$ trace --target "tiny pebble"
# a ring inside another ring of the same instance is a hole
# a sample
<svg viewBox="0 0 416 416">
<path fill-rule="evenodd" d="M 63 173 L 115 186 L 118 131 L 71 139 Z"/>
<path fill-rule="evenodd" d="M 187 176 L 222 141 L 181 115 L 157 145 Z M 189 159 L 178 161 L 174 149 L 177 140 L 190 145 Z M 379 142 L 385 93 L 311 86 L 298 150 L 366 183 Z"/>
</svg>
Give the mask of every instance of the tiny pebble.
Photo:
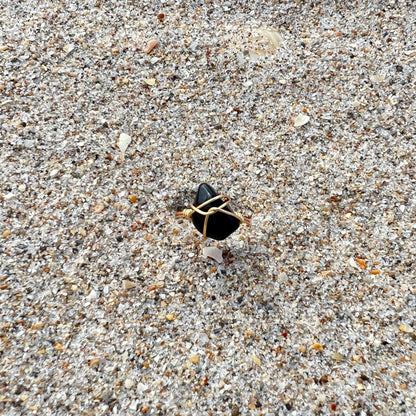
<svg viewBox="0 0 416 416">
<path fill-rule="evenodd" d="M 198 354 L 195 354 L 191 355 L 189 359 L 191 363 L 196 364 L 198 363 L 200 358 Z"/>
<path fill-rule="evenodd" d="M 320 351 L 323 350 L 324 346 L 323 344 L 319 343 L 315 343 L 312 347 L 312 349 Z"/>
</svg>

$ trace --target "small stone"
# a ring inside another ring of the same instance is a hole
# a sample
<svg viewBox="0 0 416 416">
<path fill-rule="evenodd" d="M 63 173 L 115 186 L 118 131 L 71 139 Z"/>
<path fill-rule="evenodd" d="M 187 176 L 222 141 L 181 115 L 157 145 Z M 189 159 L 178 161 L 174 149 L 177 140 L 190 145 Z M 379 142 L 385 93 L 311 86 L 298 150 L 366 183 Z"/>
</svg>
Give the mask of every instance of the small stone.
<svg viewBox="0 0 416 416">
<path fill-rule="evenodd" d="M 198 354 L 194 354 L 190 356 L 189 361 L 194 364 L 197 364 L 198 363 L 200 358 Z"/>
<path fill-rule="evenodd" d="M 168 314 L 167 313 L 166 318 L 168 321 L 172 321 L 176 319 L 176 316 L 173 314 Z"/>
<path fill-rule="evenodd" d="M 365 270 L 367 267 L 365 260 L 358 258 L 353 259 L 355 260 L 355 261 L 358 265 L 361 270 Z"/>
<path fill-rule="evenodd" d="M 18 190 L 21 192 L 25 192 L 26 190 L 26 186 L 25 184 L 21 184 L 18 186 Z"/>
<path fill-rule="evenodd" d="M 222 212 L 216 212 L 208 217 L 206 231 L 206 236 L 216 240 L 223 240 L 239 228 L 240 224 L 240 220 L 233 216 Z M 204 183 L 199 186 L 196 197 L 194 202 L 194 206 L 197 207 L 218 196 L 217 192 L 209 185 Z M 194 225 L 198 230 L 199 232 L 203 233 L 206 215 L 205 216 L 196 212 L 193 213 L 191 218 Z M 201 211 L 207 212 L 212 208 L 220 207 L 223 203 L 222 199 L 217 199 L 201 208 Z M 225 206 L 224 211 L 234 214 L 229 207 Z"/>
<path fill-rule="evenodd" d="M 324 345 L 320 343 L 315 343 L 312 348 L 312 349 L 320 351 L 322 351 L 324 347 Z"/>
<path fill-rule="evenodd" d="M 3 236 L 6 238 L 10 236 L 11 232 L 9 230 L 5 230 L 3 233 Z"/>
<path fill-rule="evenodd" d="M 329 378 L 328 375 L 324 375 L 320 378 L 319 382 L 322 384 L 325 384 L 329 382 Z"/>
<path fill-rule="evenodd" d="M 131 203 L 136 203 L 137 201 L 137 196 L 135 195 L 130 195 L 129 199 Z"/>
<path fill-rule="evenodd" d="M 149 408 L 149 406 L 147 405 L 143 406 L 141 409 L 141 413 L 145 414 L 146 413 L 148 412 Z"/>
<path fill-rule="evenodd" d="M 235 405 L 232 407 L 231 416 L 239 416 L 241 413 L 239 407 L 236 405 Z"/>
</svg>

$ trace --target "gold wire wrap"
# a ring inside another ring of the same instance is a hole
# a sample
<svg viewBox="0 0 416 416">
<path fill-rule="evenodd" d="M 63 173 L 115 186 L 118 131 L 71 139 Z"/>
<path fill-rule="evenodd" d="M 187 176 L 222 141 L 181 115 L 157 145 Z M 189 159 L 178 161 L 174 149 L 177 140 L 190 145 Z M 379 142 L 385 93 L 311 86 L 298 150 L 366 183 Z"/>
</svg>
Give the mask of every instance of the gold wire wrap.
<svg viewBox="0 0 416 416">
<path fill-rule="evenodd" d="M 204 216 L 205 217 L 203 231 L 203 237 L 206 238 L 206 233 L 209 216 L 219 212 L 232 216 L 238 219 L 241 223 L 250 224 L 249 218 L 243 216 L 224 209 L 231 201 L 230 197 L 226 195 L 218 195 L 201 204 L 197 207 L 190 203 L 190 208 L 185 209 L 181 212 L 176 213 L 176 218 L 184 218 L 190 220 L 194 212 Z M 224 202 L 218 207 L 212 207 L 207 211 L 202 211 L 202 208 L 218 200 L 222 200 Z"/>
</svg>

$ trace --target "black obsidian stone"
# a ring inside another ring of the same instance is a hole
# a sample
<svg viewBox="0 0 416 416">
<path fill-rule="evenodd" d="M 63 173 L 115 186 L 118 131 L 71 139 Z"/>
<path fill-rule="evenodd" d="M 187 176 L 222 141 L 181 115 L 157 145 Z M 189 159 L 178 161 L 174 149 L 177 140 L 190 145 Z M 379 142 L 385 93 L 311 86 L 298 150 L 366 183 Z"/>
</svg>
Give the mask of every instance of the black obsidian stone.
<svg viewBox="0 0 416 416">
<path fill-rule="evenodd" d="M 216 240 L 223 240 L 239 228 L 241 222 L 236 217 L 220 212 L 218 212 L 209 216 L 208 217 L 206 236 Z M 218 195 L 214 189 L 209 185 L 204 183 L 199 186 L 195 200 L 193 205 L 198 208 L 201 204 Z M 199 232 L 203 233 L 205 216 L 196 212 L 192 213 L 192 222 Z M 206 212 L 213 207 L 218 207 L 223 204 L 223 200 L 219 199 L 201 208 L 201 210 Z M 224 208 L 225 211 L 233 212 L 227 207 Z"/>
</svg>

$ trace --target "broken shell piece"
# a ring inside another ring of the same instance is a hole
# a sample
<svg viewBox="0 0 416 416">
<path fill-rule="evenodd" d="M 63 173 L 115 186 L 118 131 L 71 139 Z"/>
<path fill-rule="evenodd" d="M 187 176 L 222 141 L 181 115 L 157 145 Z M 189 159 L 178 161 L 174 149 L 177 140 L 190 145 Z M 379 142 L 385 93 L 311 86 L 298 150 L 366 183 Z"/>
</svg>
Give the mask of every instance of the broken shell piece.
<svg viewBox="0 0 416 416">
<path fill-rule="evenodd" d="M 149 40 L 144 49 L 144 51 L 146 54 L 150 54 L 150 53 L 158 44 L 158 40 L 156 39 L 153 39 Z"/>
<path fill-rule="evenodd" d="M 129 280 L 123 280 L 122 282 L 122 286 L 124 290 L 127 290 L 135 288 L 137 285 L 136 283 Z"/>
<path fill-rule="evenodd" d="M 276 30 L 268 29 L 260 29 L 260 33 L 268 40 L 274 49 L 278 49 L 282 44 L 283 40 L 281 35 Z"/>
<path fill-rule="evenodd" d="M 204 247 L 202 253 L 203 257 L 212 259 L 216 261 L 218 263 L 222 263 L 223 261 L 222 252 L 223 251 L 216 247 Z"/>
<path fill-rule="evenodd" d="M 304 125 L 308 123 L 310 119 L 310 117 L 304 114 L 301 114 L 297 116 L 293 119 L 293 122 L 295 127 L 299 127 Z"/>
<path fill-rule="evenodd" d="M 124 133 L 121 133 L 119 138 L 118 145 L 118 146 L 120 150 L 124 157 L 125 152 L 131 141 L 132 140 L 130 136 Z"/>
<path fill-rule="evenodd" d="M 403 324 L 400 324 L 399 328 L 401 332 L 408 333 L 413 333 L 414 331 L 414 330 L 411 326 L 406 323 L 401 323 Z"/>
<path fill-rule="evenodd" d="M 143 79 L 143 82 L 148 85 L 150 86 L 154 86 L 156 83 L 156 79 L 154 78 L 146 78 L 148 79 Z"/>
</svg>

